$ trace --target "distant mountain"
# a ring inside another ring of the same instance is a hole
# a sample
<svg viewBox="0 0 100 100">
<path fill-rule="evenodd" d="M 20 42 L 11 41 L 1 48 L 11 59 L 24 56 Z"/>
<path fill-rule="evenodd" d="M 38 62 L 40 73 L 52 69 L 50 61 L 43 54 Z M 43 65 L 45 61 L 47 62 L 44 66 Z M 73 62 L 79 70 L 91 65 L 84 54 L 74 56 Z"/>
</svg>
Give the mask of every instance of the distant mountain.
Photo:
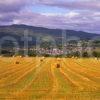
<svg viewBox="0 0 100 100">
<path fill-rule="evenodd" d="M 23 38 L 25 31 L 28 31 L 28 36 L 32 37 L 32 42 L 31 40 L 30 45 L 35 45 L 36 43 L 36 39 L 39 37 L 43 38 L 49 40 L 47 39 L 51 39 L 54 38 L 58 44 L 59 43 L 60 43 L 64 36 L 65 38 L 66 35 L 66 39 L 69 39 L 71 37 L 75 38 L 76 37 L 81 39 L 82 40 L 89 40 L 97 36 L 100 36 L 99 34 L 88 33 L 86 32 L 81 31 L 67 30 L 64 31 L 64 35 L 63 37 L 62 34 L 62 30 L 60 29 L 50 29 L 41 27 L 37 27 L 24 25 L 10 25 L 6 26 L 0 26 L 0 39 L 1 41 L 3 37 L 4 38 L 8 36 L 10 37 L 8 38 L 12 37 L 16 40 L 15 43 L 17 40 L 20 45 L 23 45 L 22 39 L 20 38 Z"/>
</svg>

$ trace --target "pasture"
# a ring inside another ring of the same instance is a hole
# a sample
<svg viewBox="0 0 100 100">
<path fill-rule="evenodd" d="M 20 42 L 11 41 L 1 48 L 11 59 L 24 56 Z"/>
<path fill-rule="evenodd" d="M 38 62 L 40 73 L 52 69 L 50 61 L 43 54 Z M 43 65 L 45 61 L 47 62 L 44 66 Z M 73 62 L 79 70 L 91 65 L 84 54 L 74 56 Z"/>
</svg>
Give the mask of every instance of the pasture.
<svg viewBox="0 0 100 100">
<path fill-rule="evenodd" d="M 100 60 L 99 60 L 92 58 L 87 58 L 81 59 L 83 58 L 78 59 L 74 58 L 55 58 L 31 57 L 0 57 L 0 100 L 100 100 Z"/>
</svg>

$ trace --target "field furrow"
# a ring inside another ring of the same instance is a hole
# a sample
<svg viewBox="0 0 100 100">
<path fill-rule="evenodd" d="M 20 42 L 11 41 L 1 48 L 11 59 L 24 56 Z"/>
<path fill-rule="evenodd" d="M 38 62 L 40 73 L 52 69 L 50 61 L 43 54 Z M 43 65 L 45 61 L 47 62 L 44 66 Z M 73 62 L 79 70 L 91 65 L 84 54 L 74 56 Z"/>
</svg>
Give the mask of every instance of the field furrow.
<svg viewBox="0 0 100 100">
<path fill-rule="evenodd" d="M 0 60 L 0 100 L 46 100 L 99 100 L 100 98 L 100 60 L 97 60 L 93 58 L 85 59 L 80 58 L 76 59 L 77 58 L 56 58 L 50 57 L 46 58 L 42 57 L 35 57 L 37 58 L 31 57 L 1 57 Z"/>
</svg>

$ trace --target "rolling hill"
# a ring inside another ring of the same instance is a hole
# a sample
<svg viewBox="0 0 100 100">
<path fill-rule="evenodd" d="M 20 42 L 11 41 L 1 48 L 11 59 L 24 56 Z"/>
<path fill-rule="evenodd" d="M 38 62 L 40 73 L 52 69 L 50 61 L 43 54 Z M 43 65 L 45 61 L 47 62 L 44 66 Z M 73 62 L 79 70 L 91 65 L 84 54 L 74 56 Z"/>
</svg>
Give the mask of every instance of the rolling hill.
<svg viewBox="0 0 100 100">
<path fill-rule="evenodd" d="M 32 42 L 31 40 L 30 45 L 35 45 L 37 37 L 40 37 L 45 38 L 45 36 L 47 40 L 52 39 L 52 38 L 58 43 L 60 43 L 63 37 L 62 36 L 62 30 L 60 29 L 50 29 L 41 27 L 37 27 L 25 25 L 20 24 L 22 25 L 12 25 L 4 26 L 0 26 L 0 40 L 3 40 L 1 39 L 5 37 L 9 38 L 7 37 L 12 38 L 12 37 L 21 45 L 23 45 L 23 42 L 21 38 L 24 36 L 25 29 L 26 30 L 28 31 L 28 37 L 29 35 L 32 39 Z M 81 40 L 89 40 L 97 36 L 100 36 L 99 34 L 89 33 L 81 31 L 67 30 L 66 29 L 64 34 L 67 34 L 65 35 L 67 40 L 68 39 L 71 37 L 76 37 L 80 39 Z"/>
</svg>

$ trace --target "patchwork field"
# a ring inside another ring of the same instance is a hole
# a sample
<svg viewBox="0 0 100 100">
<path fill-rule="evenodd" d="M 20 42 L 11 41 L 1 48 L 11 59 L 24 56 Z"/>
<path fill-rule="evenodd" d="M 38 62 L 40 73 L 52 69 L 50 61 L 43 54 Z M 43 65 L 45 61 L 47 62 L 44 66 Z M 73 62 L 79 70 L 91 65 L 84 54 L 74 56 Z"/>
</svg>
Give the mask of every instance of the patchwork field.
<svg viewBox="0 0 100 100">
<path fill-rule="evenodd" d="M 1 57 L 0 60 L 0 100 L 100 100 L 100 60 L 95 59 L 91 58 L 87 59 L 64 58 L 45 58 L 41 57 L 40 59 L 39 57 L 33 58 L 15 57 L 9 58 L 11 57 L 5 58 L 6 57 Z"/>
</svg>

